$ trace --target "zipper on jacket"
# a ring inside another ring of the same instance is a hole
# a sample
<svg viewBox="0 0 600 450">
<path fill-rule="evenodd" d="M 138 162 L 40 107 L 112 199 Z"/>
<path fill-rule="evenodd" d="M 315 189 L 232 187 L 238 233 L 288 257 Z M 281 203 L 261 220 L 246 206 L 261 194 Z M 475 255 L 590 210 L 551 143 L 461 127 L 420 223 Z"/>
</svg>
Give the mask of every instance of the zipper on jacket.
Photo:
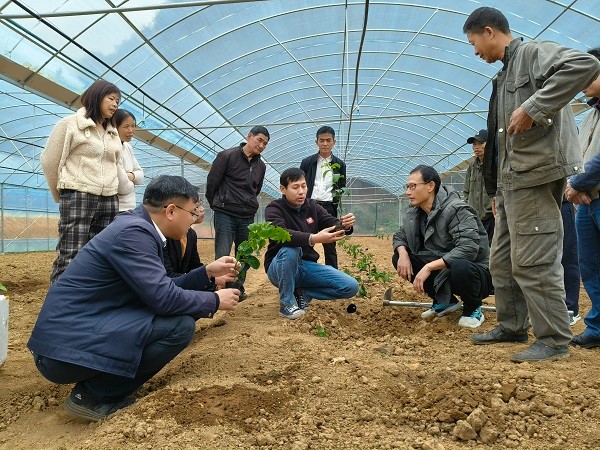
<svg viewBox="0 0 600 450">
<path fill-rule="evenodd" d="M 101 140 L 103 147 L 103 154 L 101 159 L 100 170 L 101 168 L 101 173 L 102 185 L 101 183 L 102 192 L 104 192 L 104 186 L 105 188 L 104 180 L 105 182 L 103 168 L 104 157 L 106 153 L 106 147 L 104 138 L 101 135 L 96 125 L 95 127 L 96 131 L 100 140 Z M 105 135 L 109 132 L 106 130 Z"/>
</svg>

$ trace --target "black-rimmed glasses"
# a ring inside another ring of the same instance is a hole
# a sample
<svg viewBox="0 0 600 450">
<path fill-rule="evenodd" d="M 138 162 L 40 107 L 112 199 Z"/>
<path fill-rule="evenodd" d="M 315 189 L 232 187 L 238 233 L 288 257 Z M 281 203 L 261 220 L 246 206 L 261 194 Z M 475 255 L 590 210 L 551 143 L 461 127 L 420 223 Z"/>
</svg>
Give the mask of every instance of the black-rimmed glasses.
<svg viewBox="0 0 600 450">
<path fill-rule="evenodd" d="M 405 184 L 404 189 L 405 187 L 405 191 L 412 191 L 416 189 L 417 185 L 426 184 L 430 184 L 425 182 L 420 182 L 418 183 L 411 183 Z"/>
<path fill-rule="evenodd" d="M 199 214 L 188 210 L 178 205 L 174 204 L 175 207 L 179 209 L 187 212 L 191 214 L 192 217 L 194 222 L 199 218 Z M 166 208 L 169 206 L 167 205 L 162 208 Z"/>
</svg>

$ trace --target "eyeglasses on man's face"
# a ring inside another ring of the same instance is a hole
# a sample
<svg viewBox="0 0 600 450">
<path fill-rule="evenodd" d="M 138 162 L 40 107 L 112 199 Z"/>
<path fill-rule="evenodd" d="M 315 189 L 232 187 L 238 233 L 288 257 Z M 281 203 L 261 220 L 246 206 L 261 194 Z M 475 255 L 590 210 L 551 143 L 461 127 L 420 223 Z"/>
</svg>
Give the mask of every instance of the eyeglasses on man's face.
<svg viewBox="0 0 600 450">
<path fill-rule="evenodd" d="M 418 185 L 426 184 L 430 184 L 425 182 L 420 182 L 418 183 L 409 183 L 405 184 L 404 189 L 405 187 L 405 191 L 412 191 L 416 189 Z"/>
<path fill-rule="evenodd" d="M 190 213 L 194 222 L 199 218 L 199 214 L 188 210 L 178 205 L 174 204 L 175 207 L 179 209 L 187 212 Z M 166 208 L 170 205 L 167 205 L 162 208 Z"/>
</svg>

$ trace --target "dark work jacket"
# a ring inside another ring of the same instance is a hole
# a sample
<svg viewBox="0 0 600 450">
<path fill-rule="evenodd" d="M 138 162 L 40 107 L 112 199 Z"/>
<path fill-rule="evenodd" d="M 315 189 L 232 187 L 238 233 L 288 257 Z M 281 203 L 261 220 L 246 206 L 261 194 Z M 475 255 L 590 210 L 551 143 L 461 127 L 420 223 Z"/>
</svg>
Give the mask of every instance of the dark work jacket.
<svg viewBox="0 0 600 450">
<path fill-rule="evenodd" d="M 220 152 L 214 161 L 207 177 L 206 197 L 212 209 L 222 211 L 234 216 L 246 218 L 254 216 L 258 208 L 258 202 L 257 197 L 261 191 L 266 170 L 265 164 L 261 159 L 260 155 L 255 156 L 249 161 L 242 149 L 247 144 L 243 142 L 239 146 Z"/>
<path fill-rule="evenodd" d="M 270 241 L 265 255 L 264 266 L 267 272 L 271 262 L 282 246 L 291 247 L 302 247 L 302 260 L 317 262 L 319 255 L 309 243 L 309 236 L 317 233 L 325 228 L 335 225 L 340 220 L 330 214 L 313 199 L 306 199 L 305 203 L 298 210 L 289 204 L 286 199 L 284 197 L 273 201 L 265 208 L 265 220 L 275 225 L 286 229 L 291 234 L 291 241 L 282 244 L 276 242 Z M 353 231 L 352 228 L 345 233 L 350 235 Z"/>
<path fill-rule="evenodd" d="M 304 171 L 307 185 L 307 198 L 311 198 L 313 192 L 315 179 L 317 171 L 317 166 L 319 154 L 317 153 L 303 159 L 299 168 Z M 334 183 L 333 188 L 336 189 L 346 187 L 346 164 L 339 158 L 332 154 L 331 157 L 331 164 L 337 163 L 341 166 L 333 170 L 334 173 L 342 175 L 339 179 L 337 183 Z M 334 198 L 334 203 L 337 203 L 335 196 Z"/>
<path fill-rule="evenodd" d="M 203 292 L 212 285 L 203 266 L 175 279 L 168 278 L 163 263 L 163 243 L 147 211 L 141 205 L 133 210 L 117 215 L 111 224 L 86 244 L 79 252 L 56 283 L 50 287 L 27 346 L 33 352 L 46 357 L 120 376 L 134 377 L 138 368 L 143 349 L 152 329 L 152 321 L 157 316 L 173 316 L 188 315 L 195 318 L 212 317 L 219 307 L 218 296 L 212 292 Z"/>
<path fill-rule="evenodd" d="M 456 261 L 462 259 L 468 260 L 486 270 L 489 266 L 489 243 L 486 231 L 473 208 L 461 200 L 452 187 L 440 186 L 427 219 L 423 246 L 420 239 L 420 221 L 426 213 L 419 206 L 409 206 L 403 214 L 402 227 L 393 235 L 393 247 L 395 252 L 398 246 L 405 246 L 408 252 L 418 257 L 426 263 L 442 258 L 448 268 Z M 449 304 L 451 297 L 451 290 L 448 282 L 449 270 L 441 269 L 434 280 L 437 301 L 441 304 Z"/>
<path fill-rule="evenodd" d="M 164 253 L 164 266 L 169 277 L 177 277 L 187 273 L 196 268 L 204 266 L 200 259 L 197 247 L 197 234 L 191 227 L 187 233 L 187 245 L 184 253 L 182 256 L 181 241 L 175 239 L 167 238 L 167 241 Z"/>
</svg>

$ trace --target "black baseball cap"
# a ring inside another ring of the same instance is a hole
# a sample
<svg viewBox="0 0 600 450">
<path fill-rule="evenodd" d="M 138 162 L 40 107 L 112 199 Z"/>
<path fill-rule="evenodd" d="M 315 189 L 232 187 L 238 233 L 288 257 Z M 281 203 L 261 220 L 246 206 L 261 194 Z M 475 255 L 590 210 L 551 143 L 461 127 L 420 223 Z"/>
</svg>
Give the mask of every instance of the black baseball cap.
<svg viewBox="0 0 600 450">
<path fill-rule="evenodd" d="M 488 133 L 486 129 L 481 129 L 475 136 L 467 138 L 467 144 L 471 144 L 476 140 L 479 142 L 487 142 L 488 137 Z"/>
</svg>

